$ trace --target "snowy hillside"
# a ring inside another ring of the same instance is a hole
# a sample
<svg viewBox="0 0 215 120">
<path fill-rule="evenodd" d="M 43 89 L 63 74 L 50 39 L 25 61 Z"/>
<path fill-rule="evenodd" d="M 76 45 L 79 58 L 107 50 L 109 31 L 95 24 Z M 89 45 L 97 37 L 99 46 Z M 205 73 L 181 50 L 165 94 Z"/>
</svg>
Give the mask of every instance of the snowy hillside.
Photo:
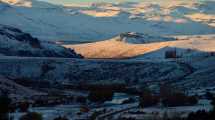
<svg viewBox="0 0 215 120">
<path fill-rule="evenodd" d="M 92 60 L 66 59 L 44 58 L 24 58 L 9 57 L 0 59 L 1 65 L 0 63 L 0 68 L 5 70 L 0 71 L 0 75 L 6 76 L 10 78 L 24 80 L 44 81 L 48 81 L 51 83 L 59 82 L 60 83 L 68 83 L 77 85 L 82 84 L 113 84 L 117 83 L 128 84 L 132 84 L 143 83 L 152 81 L 156 81 L 177 80 L 191 73 L 189 67 L 177 63 L 169 62 L 139 62 L 125 61 L 109 60 L 111 61 L 103 60 Z"/>
<path fill-rule="evenodd" d="M 40 41 L 36 38 L 32 37 L 30 34 L 22 32 L 21 30 L 14 28 L 10 26 L 0 25 L 0 54 L 6 56 L 25 56 L 44 57 L 68 57 L 81 58 L 81 56 L 77 54 L 72 50 L 67 49 L 63 47 L 50 42 Z"/>
<path fill-rule="evenodd" d="M 177 36 L 169 37 L 153 36 L 142 34 L 128 33 L 130 34 L 122 34 L 117 37 L 115 37 L 111 39 L 98 42 L 82 44 L 72 45 L 64 45 L 65 47 L 74 49 L 76 52 L 82 55 L 87 58 L 126 58 L 137 57 L 134 59 L 164 59 L 165 57 L 165 52 L 176 49 L 177 55 L 179 55 L 179 57 L 192 57 L 196 55 L 204 53 L 205 54 L 212 52 L 215 52 L 215 42 L 214 40 L 215 36 L 213 35 L 195 36 Z"/>
<path fill-rule="evenodd" d="M 0 65 L 0 75 L 10 78 L 13 80 L 26 80 L 26 82 L 34 81 L 43 84 L 44 82 L 55 83 L 63 83 L 77 85 L 100 84 L 124 84 L 130 86 L 139 86 L 147 84 L 150 85 L 157 85 L 161 83 L 165 83 L 174 84 L 185 89 L 189 89 L 192 85 L 192 88 L 206 87 L 215 86 L 215 83 L 213 79 L 215 74 L 214 72 L 215 70 L 214 64 L 215 56 L 205 56 L 200 58 L 199 57 L 195 57 L 188 59 L 183 59 L 175 61 L 151 61 L 119 60 L 86 60 L 76 59 L 36 58 L 30 58 L 4 57 L 0 59 L 1 64 Z"/>
<path fill-rule="evenodd" d="M 172 1 L 158 2 L 159 1 L 151 2 L 127 3 L 120 3 L 116 4 L 112 3 L 97 3 L 86 5 L 68 5 L 64 7 L 59 5 L 53 5 L 49 3 L 45 3 L 40 1 L 21 0 L 16 0 L 15 2 L 10 3 L 9 0 L 3 0 L 10 4 L 8 7 L 2 7 L 2 3 L 0 3 L 0 24 L 11 25 L 31 34 L 36 37 L 43 40 L 62 41 L 67 41 L 79 43 L 82 42 L 97 41 L 111 38 L 119 34 L 127 32 L 134 32 L 143 33 L 151 35 L 192 35 L 213 34 L 215 33 L 214 22 L 214 14 L 212 6 L 215 5 L 215 2 L 198 2 L 194 0 L 184 2 L 180 0 L 170 4 L 168 3 Z M 32 3 L 31 7 L 24 7 L 25 5 L 16 4 L 16 2 L 17 1 L 22 1 Z"/>
</svg>

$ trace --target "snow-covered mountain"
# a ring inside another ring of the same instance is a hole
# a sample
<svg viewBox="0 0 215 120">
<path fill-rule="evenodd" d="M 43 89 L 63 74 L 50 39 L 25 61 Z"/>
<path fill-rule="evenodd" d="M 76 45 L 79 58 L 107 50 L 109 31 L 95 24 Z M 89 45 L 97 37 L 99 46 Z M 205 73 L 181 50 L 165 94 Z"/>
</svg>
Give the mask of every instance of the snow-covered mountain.
<svg viewBox="0 0 215 120">
<path fill-rule="evenodd" d="M 44 57 L 70 57 L 81 58 L 81 56 L 75 53 L 73 50 L 67 49 L 61 46 L 50 42 L 40 41 L 36 38 L 32 37 L 30 34 L 22 32 L 21 30 L 15 28 L 10 26 L 0 25 L 0 54 L 6 56 L 25 56 Z"/>
<path fill-rule="evenodd" d="M 0 6 L 0 24 L 11 25 L 24 31 L 30 33 L 34 36 L 40 39 L 44 40 L 61 41 L 80 42 L 97 41 L 110 38 L 119 34 L 127 32 L 135 32 L 144 33 L 152 35 L 180 35 L 213 34 L 215 33 L 214 22 L 214 14 L 211 9 L 211 6 L 215 4 L 213 1 L 209 2 L 198 2 L 194 0 L 184 2 L 182 1 L 177 1 L 170 4 L 168 3 L 172 1 L 158 2 L 121 3 L 115 4 L 114 3 L 102 4 L 96 3 L 85 6 L 72 5 L 64 7 L 59 5 L 52 5 L 52 4 L 34 0 L 35 1 L 31 0 L 32 6 L 30 7 L 24 7 L 14 3 L 9 3 L 7 7 L 3 9 Z M 23 0 L 28 2 L 30 0 Z"/>
</svg>

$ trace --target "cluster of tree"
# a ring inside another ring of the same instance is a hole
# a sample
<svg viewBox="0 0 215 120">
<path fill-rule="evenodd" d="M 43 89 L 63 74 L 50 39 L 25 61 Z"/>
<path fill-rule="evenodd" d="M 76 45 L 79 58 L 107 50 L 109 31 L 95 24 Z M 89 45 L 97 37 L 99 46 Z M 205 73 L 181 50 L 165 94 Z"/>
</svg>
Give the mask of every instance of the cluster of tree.
<svg viewBox="0 0 215 120">
<path fill-rule="evenodd" d="M 21 117 L 19 120 L 43 120 L 43 118 L 42 114 L 35 112 L 29 112 L 27 113 L 22 116 Z M 60 116 L 53 119 L 54 120 L 70 120 L 65 116 Z"/>
<path fill-rule="evenodd" d="M 78 96 L 76 99 L 77 102 L 84 104 L 87 102 L 87 98 L 82 96 Z"/>
<path fill-rule="evenodd" d="M 79 85 L 64 85 L 63 87 L 67 89 L 72 89 L 85 90 L 90 91 L 101 90 L 105 90 L 103 89 L 108 90 L 110 90 L 116 92 L 123 92 L 127 89 L 125 84 L 112 84 L 108 85 L 98 84 L 93 85 L 95 84 L 91 85 L 93 84 L 80 83 Z"/>
<path fill-rule="evenodd" d="M 70 103 L 73 101 L 73 97 L 69 97 L 63 96 L 59 97 L 61 96 L 57 96 L 55 99 L 54 97 L 52 98 L 48 96 L 46 97 L 48 98 L 39 99 L 35 99 L 33 103 L 32 104 L 33 107 L 37 107 L 44 106 L 42 107 L 47 106 L 53 106 L 61 104 L 65 104 Z"/>
<path fill-rule="evenodd" d="M 0 120 L 9 120 L 9 116 L 8 113 L 10 112 L 10 108 L 11 100 L 8 96 L 7 94 L 2 94 L 0 97 Z"/>
<path fill-rule="evenodd" d="M 200 111 L 190 113 L 186 119 L 187 120 L 215 120 L 215 111 L 214 110 L 212 111 L 206 112 L 208 111 L 202 110 L 198 110 Z"/>
<path fill-rule="evenodd" d="M 192 113 L 190 113 L 187 118 L 187 120 L 215 120 L 215 97 L 214 97 L 210 100 L 212 100 L 211 104 L 213 107 L 213 109 L 212 110 L 208 112 L 204 110 L 200 111 L 202 110 Z"/>
<path fill-rule="evenodd" d="M 159 100 L 159 96 L 153 95 L 151 91 L 148 89 L 144 89 L 142 94 L 140 95 L 139 100 L 140 104 L 139 102 L 140 107 L 148 107 L 153 106 L 158 104 Z"/>
<path fill-rule="evenodd" d="M 168 58 L 166 59 L 171 58 L 177 58 L 177 56 L 176 47 L 175 49 L 167 50 L 165 53 L 165 58 Z"/>
<path fill-rule="evenodd" d="M 162 100 L 162 104 L 167 107 L 181 106 L 194 105 L 198 103 L 198 99 L 194 96 L 187 96 L 183 93 L 176 93 Z"/>
<path fill-rule="evenodd" d="M 34 112 L 31 112 L 27 113 L 20 118 L 19 120 L 43 120 L 43 118 L 41 114 Z"/>
<path fill-rule="evenodd" d="M 64 117 L 60 116 L 54 119 L 55 120 L 69 120 L 66 116 L 62 116 Z"/>
<path fill-rule="evenodd" d="M 173 86 L 167 85 L 161 85 L 160 88 L 160 96 L 162 104 L 167 107 L 182 106 L 190 105 L 194 105 L 198 103 L 198 99 L 194 96 L 188 96 L 184 94 L 185 93 L 177 89 L 172 87 Z"/>
<path fill-rule="evenodd" d="M 28 112 L 29 106 L 30 108 L 30 103 L 26 101 L 22 101 L 24 102 L 20 102 L 19 105 L 18 103 L 16 108 L 19 109 L 20 112 Z"/>
<path fill-rule="evenodd" d="M 45 80 L 41 80 L 37 81 L 36 79 L 36 81 L 26 77 L 23 77 L 19 78 L 15 78 L 17 79 L 9 78 L 10 79 L 11 79 L 17 83 L 24 86 L 28 87 L 37 88 L 44 88 L 51 87 L 51 85 L 49 81 Z M 45 69 L 44 67 L 43 69 Z"/>
<path fill-rule="evenodd" d="M 89 120 L 103 120 L 105 118 L 99 118 L 99 116 L 107 112 L 106 109 L 102 109 L 102 110 L 95 111 L 89 116 Z M 108 118 L 108 120 L 110 119 L 111 120 L 111 118 Z"/>
<path fill-rule="evenodd" d="M 183 117 L 177 116 L 172 118 L 168 118 L 164 120 L 215 120 L 215 98 L 213 98 L 211 104 L 213 105 L 213 109 L 211 111 L 199 110 L 197 112 L 193 112 L 189 114 L 186 118 L 181 118 Z"/>
<path fill-rule="evenodd" d="M 90 91 L 89 96 L 88 94 L 88 99 L 92 102 L 104 102 L 109 100 L 113 100 L 112 99 L 114 92 L 110 90 L 106 89 L 102 89 L 100 90 L 96 90 Z"/>
<path fill-rule="evenodd" d="M 194 105 L 198 103 L 198 99 L 194 96 L 189 96 L 185 95 L 182 91 L 175 89 L 173 87 L 166 85 L 161 85 L 160 88 L 160 93 L 159 95 L 155 95 L 148 89 L 144 89 L 141 95 L 140 96 L 140 105 L 141 107 L 145 107 L 154 106 L 160 103 L 161 104 L 166 107 L 183 106 L 190 105 Z"/>
<path fill-rule="evenodd" d="M 209 100 L 213 100 L 214 96 L 215 98 L 214 94 L 210 93 L 212 92 L 207 91 L 205 94 L 205 98 Z"/>
<path fill-rule="evenodd" d="M 11 112 L 15 112 L 15 110 L 19 110 L 21 112 L 27 112 L 30 105 L 27 101 L 20 102 L 15 104 L 13 103 L 12 102 L 12 101 L 8 96 L 7 94 L 2 94 L 0 97 L 0 120 L 8 120 L 10 119 L 8 114 Z"/>
<path fill-rule="evenodd" d="M 21 112 L 26 112 L 26 114 L 21 117 L 20 120 L 43 120 L 42 114 L 41 114 L 34 112 L 28 112 L 28 111 L 30 104 L 29 102 L 25 101 L 14 104 L 13 104 L 11 99 L 9 98 L 8 94 L 4 93 L 6 94 L 3 93 L 0 97 L 0 120 L 9 120 L 11 119 L 9 115 L 10 112 L 15 112 L 15 110 L 19 110 Z M 60 117 L 62 116 L 56 118 L 53 120 L 69 120 L 65 117 Z"/>
</svg>

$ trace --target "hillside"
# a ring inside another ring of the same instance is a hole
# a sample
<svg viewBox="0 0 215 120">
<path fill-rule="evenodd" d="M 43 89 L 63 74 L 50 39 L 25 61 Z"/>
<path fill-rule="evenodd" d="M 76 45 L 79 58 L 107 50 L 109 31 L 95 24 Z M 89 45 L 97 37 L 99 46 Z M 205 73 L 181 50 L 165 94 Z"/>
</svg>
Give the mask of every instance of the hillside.
<svg viewBox="0 0 215 120">
<path fill-rule="evenodd" d="M 72 50 L 70 50 L 56 44 L 49 42 L 41 41 L 36 38 L 32 37 L 30 34 L 22 32 L 21 30 L 15 28 L 10 26 L 0 25 L 0 54 L 6 56 L 22 56 L 41 57 L 64 57 L 77 58 L 81 58 L 81 56 L 77 54 Z"/>
<path fill-rule="evenodd" d="M 89 58 L 129 58 L 141 56 L 141 58 L 150 58 L 154 59 L 158 58 L 162 58 L 164 59 L 166 51 L 176 48 L 177 54 L 181 56 L 182 57 L 193 57 L 191 56 L 196 54 L 194 53 L 211 52 L 215 52 L 215 40 L 214 42 L 215 37 L 214 35 L 194 36 L 179 36 L 169 37 L 153 36 L 145 34 L 139 34 L 143 36 L 132 35 L 128 35 L 131 33 L 124 33 L 123 35 L 128 34 L 122 38 L 122 34 L 109 40 L 100 41 L 100 42 L 82 44 L 72 45 L 64 45 L 65 47 L 74 49 L 77 53 L 82 54 L 84 57 Z M 197 51 L 199 52 L 194 52 Z"/>
<path fill-rule="evenodd" d="M 2 93 L 6 93 L 10 94 L 10 97 L 15 100 L 15 99 L 18 100 L 26 99 L 27 96 L 29 98 L 35 95 L 41 95 L 44 93 L 38 92 L 36 91 L 20 85 L 11 80 L 8 79 L 1 76 L 0 77 L 0 96 Z"/>
<path fill-rule="evenodd" d="M 146 84 L 151 85 L 158 85 L 161 83 L 165 83 L 174 84 L 181 88 L 188 89 L 192 86 L 193 89 L 210 87 L 215 85 L 215 83 L 213 79 L 215 74 L 214 75 L 215 67 L 214 69 L 215 62 L 214 64 L 215 56 L 204 56 L 200 58 L 198 57 L 194 57 L 191 59 L 186 59 L 165 61 L 137 60 L 86 60 L 82 59 L 48 58 L 35 58 L 24 57 L 20 58 L 14 57 L 2 57 L 0 60 L 1 64 L 0 65 L 0 75 L 7 77 L 18 82 L 27 83 L 32 82 L 32 83 L 39 82 L 34 85 L 40 85 L 46 84 L 46 87 L 57 83 L 60 84 L 81 85 L 98 84 L 108 85 L 117 84 L 124 84 L 130 86 L 141 86 Z"/>
<path fill-rule="evenodd" d="M 47 81 L 50 83 L 65 83 L 77 85 L 84 84 L 118 84 L 116 83 L 125 84 L 133 84 L 135 85 L 139 83 L 143 83 L 152 81 L 161 81 L 176 80 L 185 76 L 191 73 L 191 70 L 187 66 L 180 64 L 172 62 L 163 62 L 131 61 L 127 60 L 123 61 L 113 60 L 91 60 L 71 59 L 57 58 L 59 59 L 51 58 L 28 58 L 24 57 L 22 58 L 12 57 L 0 58 L 1 65 L 0 63 L 0 69 L 8 68 L 0 71 L 0 75 L 6 76 L 6 77 L 19 80 L 36 81 L 40 80 L 41 83 Z"/>
</svg>

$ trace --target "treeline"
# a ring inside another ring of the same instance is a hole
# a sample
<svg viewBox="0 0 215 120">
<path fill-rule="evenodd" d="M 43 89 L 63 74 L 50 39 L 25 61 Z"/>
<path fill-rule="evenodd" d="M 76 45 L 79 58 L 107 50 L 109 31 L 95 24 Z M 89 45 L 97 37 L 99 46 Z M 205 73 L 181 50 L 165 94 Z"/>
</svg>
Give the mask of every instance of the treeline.
<svg viewBox="0 0 215 120">
<path fill-rule="evenodd" d="M 169 85 L 161 85 L 160 88 L 160 93 L 158 94 L 153 94 L 150 90 L 150 89 L 145 88 L 141 94 L 140 95 L 139 99 L 140 107 L 144 107 L 157 106 L 159 104 L 164 107 L 168 107 L 183 106 L 194 105 L 198 103 L 198 98 L 195 96 L 188 96 L 183 92 Z"/>
<path fill-rule="evenodd" d="M 179 116 L 176 116 L 172 118 L 168 118 L 165 120 L 215 120 L 215 97 L 213 97 L 211 104 L 213 107 L 214 108 L 210 111 L 202 110 L 198 110 L 197 112 L 193 112 L 188 115 L 187 117 L 183 118 Z"/>
</svg>

